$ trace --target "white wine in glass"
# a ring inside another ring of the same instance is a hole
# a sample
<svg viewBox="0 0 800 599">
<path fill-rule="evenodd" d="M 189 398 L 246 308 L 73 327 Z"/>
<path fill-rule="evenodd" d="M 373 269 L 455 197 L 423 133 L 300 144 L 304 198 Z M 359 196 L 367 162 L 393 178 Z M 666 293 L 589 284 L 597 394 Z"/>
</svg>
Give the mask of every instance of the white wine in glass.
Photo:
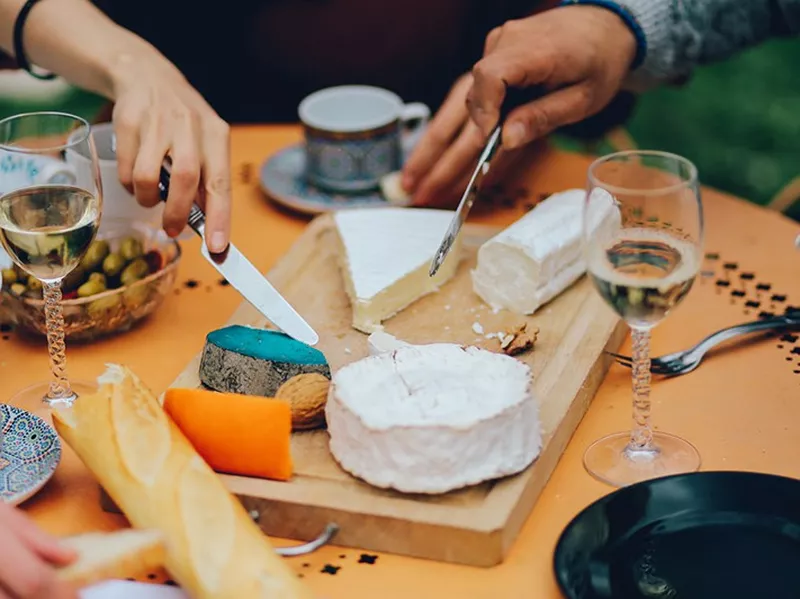
<svg viewBox="0 0 800 599">
<path fill-rule="evenodd" d="M 690 291 L 699 270 L 703 244 L 703 218 L 697 171 L 693 164 L 680 156 L 655 151 L 627 151 L 597 159 L 589 168 L 587 197 L 584 213 L 584 248 L 589 277 L 603 299 L 630 326 L 632 339 L 633 427 L 630 432 L 612 434 L 597 441 L 588 448 L 584 456 L 584 464 L 588 472 L 598 479 L 614 486 L 623 486 L 662 476 L 695 471 L 700 467 L 700 455 L 692 444 L 674 435 L 653 431 L 651 421 L 649 345 L 651 330 L 666 318 Z"/>
<path fill-rule="evenodd" d="M 38 384 L 22 391 L 10 399 L 10 403 L 49 418 L 48 408 L 58 404 L 70 404 L 82 393 L 93 390 L 96 386 L 90 383 L 71 382 L 67 376 L 61 286 L 62 280 L 76 268 L 96 235 L 102 211 L 102 190 L 97 159 L 90 125 L 84 119 L 64 113 L 43 112 L 18 115 L 0 121 L 0 243 L 20 270 L 41 283 L 43 296 L 52 378 L 49 383 Z M 65 162 L 67 149 L 73 149 L 90 158 L 90 168 L 75 169 Z"/>
</svg>

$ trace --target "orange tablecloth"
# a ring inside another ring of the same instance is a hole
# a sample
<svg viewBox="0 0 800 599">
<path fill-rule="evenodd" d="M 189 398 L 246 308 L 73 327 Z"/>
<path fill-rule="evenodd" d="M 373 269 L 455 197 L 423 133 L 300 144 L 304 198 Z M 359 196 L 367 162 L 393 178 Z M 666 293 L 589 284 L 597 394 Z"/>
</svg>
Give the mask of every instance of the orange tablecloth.
<svg viewBox="0 0 800 599">
<path fill-rule="evenodd" d="M 582 468 L 581 457 L 588 443 L 607 433 L 628 428 L 630 421 L 630 372 L 613 366 L 505 563 L 490 570 L 458 566 L 380 554 L 373 564 L 359 563 L 361 551 L 331 547 L 289 562 L 320 595 L 329 599 L 391 599 L 456 597 L 474 599 L 558 598 L 559 594 L 552 573 L 552 551 L 562 529 L 579 510 L 613 489 L 593 480 Z M 657 428 L 681 435 L 695 443 L 703 457 L 703 469 L 753 470 L 800 477 L 800 393 L 800 345 L 776 339 L 727 351 L 710 359 L 697 372 L 673 380 L 653 380 L 653 418 Z M 779 311 L 792 301 L 800 303 L 800 256 L 793 244 L 800 227 L 782 216 L 708 189 L 703 196 L 708 233 L 706 250 L 713 255 L 704 262 L 703 273 L 684 305 L 654 333 L 653 356 L 686 347 L 717 328 L 756 317 L 760 311 Z M 175 292 L 149 321 L 130 333 L 87 346 L 69 346 L 68 363 L 71 377 L 94 377 L 109 360 L 130 365 L 157 393 L 166 388 L 201 347 L 206 333 L 224 323 L 241 300 L 233 289 L 218 285 L 218 276 L 197 254 L 198 240 L 184 242 L 184 255 Z M 286 212 L 266 200 L 258 186 L 258 171 L 265 157 L 301 136 L 297 128 L 265 126 L 234 129 L 233 139 L 234 196 L 235 200 L 233 236 L 238 247 L 264 272 L 288 249 L 308 220 Z M 62 534 L 124 526 L 124 519 L 100 511 L 97 483 L 68 448 L 53 481 L 23 507 L 44 528 Z M 47 353 L 43 345 L 27 345 L 11 334 L 0 342 L 0 399 L 47 375 Z M 545 151 L 525 174 L 530 196 L 583 186 L 588 158 Z M 503 208 L 475 219 L 500 224 L 515 220 L 525 208 L 521 206 Z M 754 279 L 740 278 L 741 272 L 754 273 Z"/>
</svg>

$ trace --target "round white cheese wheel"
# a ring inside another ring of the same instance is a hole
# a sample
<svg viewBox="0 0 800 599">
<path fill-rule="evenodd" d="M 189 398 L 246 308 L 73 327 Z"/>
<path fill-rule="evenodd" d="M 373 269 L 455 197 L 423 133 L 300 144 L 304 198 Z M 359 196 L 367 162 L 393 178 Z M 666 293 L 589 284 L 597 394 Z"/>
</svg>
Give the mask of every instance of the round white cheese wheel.
<svg viewBox="0 0 800 599">
<path fill-rule="evenodd" d="M 344 470 L 375 486 L 411 493 L 441 493 L 522 471 L 538 456 L 541 446 L 541 434 L 537 402 L 532 392 L 530 369 L 517 359 L 478 348 L 449 344 L 404 346 L 394 351 L 365 358 L 342 368 L 333 376 L 326 408 L 331 453 Z"/>
</svg>

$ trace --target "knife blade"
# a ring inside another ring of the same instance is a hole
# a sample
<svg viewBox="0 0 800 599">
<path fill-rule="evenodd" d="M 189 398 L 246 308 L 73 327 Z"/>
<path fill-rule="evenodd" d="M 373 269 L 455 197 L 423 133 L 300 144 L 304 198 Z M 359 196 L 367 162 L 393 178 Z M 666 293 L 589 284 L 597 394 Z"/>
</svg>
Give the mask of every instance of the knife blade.
<svg viewBox="0 0 800 599">
<path fill-rule="evenodd" d="M 527 88 L 507 88 L 498 123 L 490 135 L 482 152 L 464 193 L 459 203 L 454 216 L 431 263 L 429 271 L 429 277 L 433 277 L 443 263 L 460 231 L 479 193 L 483 182 L 490 170 L 492 160 L 501 146 L 502 129 L 505 119 L 514 108 L 533 101 L 544 95 L 545 91 L 542 86 L 534 86 Z"/>
<path fill-rule="evenodd" d="M 205 213 L 193 202 L 188 221 L 188 224 L 202 240 L 201 254 L 243 297 L 271 322 L 289 336 L 313 347 L 319 340 L 318 334 L 311 327 L 237 248 L 231 242 L 225 251 L 219 254 L 210 254 L 205 241 Z M 162 201 L 167 201 L 170 179 L 170 164 L 166 161 L 160 172 L 159 190 Z"/>
</svg>

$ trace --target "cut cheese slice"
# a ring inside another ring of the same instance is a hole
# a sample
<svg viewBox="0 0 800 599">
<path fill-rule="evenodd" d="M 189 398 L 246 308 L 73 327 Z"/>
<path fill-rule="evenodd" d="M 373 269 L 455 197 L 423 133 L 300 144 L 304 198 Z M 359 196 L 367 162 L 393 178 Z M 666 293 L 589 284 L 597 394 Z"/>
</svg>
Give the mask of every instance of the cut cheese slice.
<svg viewBox="0 0 800 599">
<path fill-rule="evenodd" d="M 382 321 L 387 320 L 421 297 L 435 291 L 455 274 L 460 258 L 460 239 L 456 240 L 446 259 L 434 277 L 429 276 L 430 263 L 440 244 L 454 215 L 452 211 L 406 208 L 374 208 L 339 211 L 333 214 L 340 245 L 339 258 L 346 288 L 353 309 L 353 327 L 365 333 L 380 330 Z"/>
<path fill-rule="evenodd" d="M 403 347 L 411 345 L 383 331 L 377 331 L 371 334 L 370 334 L 367 340 L 369 355 L 378 355 L 382 353 L 390 352 Z"/>
<path fill-rule="evenodd" d="M 474 291 L 495 310 L 504 309 L 520 314 L 529 315 L 564 291 L 586 272 L 586 262 L 583 252 L 583 208 L 586 194 L 584 190 L 575 189 L 552 195 L 516 222 L 486 242 L 479 248 L 476 267 L 471 273 Z M 621 218 L 618 207 L 611 196 L 607 195 L 608 203 L 596 202 L 591 213 L 591 226 L 595 234 L 600 234 L 602 228 L 615 229 L 620 226 Z"/>
<path fill-rule="evenodd" d="M 531 373 L 527 365 L 513 358 L 474 347 L 439 343 L 419 346 L 410 345 L 363 359 L 341 368 L 332 379 L 326 410 L 331 453 L 343 469 L 375 486 L 410 493 L 441 493 L 522 471 L 538 456 L 541 446 L 541 435 L 538 404 L 531 388 Z"/>
</svg>

